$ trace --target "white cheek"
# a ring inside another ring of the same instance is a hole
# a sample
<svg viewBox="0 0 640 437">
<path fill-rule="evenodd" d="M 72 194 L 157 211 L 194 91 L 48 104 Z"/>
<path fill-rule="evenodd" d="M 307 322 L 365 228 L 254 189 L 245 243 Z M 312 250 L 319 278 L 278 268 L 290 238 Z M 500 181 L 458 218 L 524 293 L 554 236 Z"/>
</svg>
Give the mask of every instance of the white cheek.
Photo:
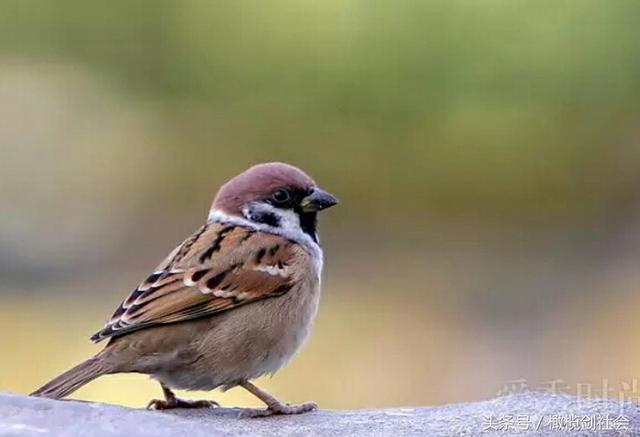
<svg viewBox="0 0 640 437">
<path fill-rule="evenodd" d="M 307 234 L 301 229 L 298 215 L 292 210 L 283 210 L 277 209 L 270 205 L 263 203 L 255 202 L 245 206 L 242 210 L 243 216 L 231 215 L 219 210 L 212 209 L 209 214 L 208 221 L 212 222 L 227 223 L 242 226 L 260 231 L 282 236 L 292 240 L 304 246 L 309 250 L 313 257 L 316 270 L 320 274 L 323 263 L 323 255 L 320 246 Z M 257 212 L 269 212 L 278 216 L 280 223 L 278 227 L 271 226 L 251 220 L 251 214 Z"/>
<path fill-rule="evenodd" d="M 277 208 L 267 203 L 259 202 L 253 202 L 243 208 L 242 213 L 247 220 L 252 220 L 252 218 L 260 214 L 267 213 L 277 217 L 279 221 L 277 228 L 286 234 L 294 234 L 303 233 L 302 229 L 301 229 L 299 216 L 291 209 L 286 210 Z"/>
<path fill-rule="evenodd" d="M 292 210 L 278 210 L 277 213 L 279 216 L 281 221 L 279 226 L 286 231 L 297 232 L 302 232 L 300 224 L 299 216 Z"/>
</svg>

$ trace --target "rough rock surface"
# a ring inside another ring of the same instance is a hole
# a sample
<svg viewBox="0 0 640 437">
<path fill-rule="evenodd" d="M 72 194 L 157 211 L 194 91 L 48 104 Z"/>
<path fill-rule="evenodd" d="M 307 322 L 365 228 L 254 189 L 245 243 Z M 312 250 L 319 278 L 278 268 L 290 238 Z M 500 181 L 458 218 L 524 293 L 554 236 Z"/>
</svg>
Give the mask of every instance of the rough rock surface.
<svg viewBox="0 0 640 437">
<path fill-rule="evenodd" d="M 185 410 L 168 412 L 150 411 L 101 404 L 73 401 L 53 401 L 0 392 L 0 436 L 155 436 L 187 437 L 250 436 L 432 436 L 574 436 L 640 436 L 640 407 L 636 404 L 601 399 L 581 400 L 572 396 L 528 392 L 509 395 L 486 401 L 433 407 L 400 408 L 348 411 L 324 410 L 298 416 L 238 419 L 239 409 Z"/>
</svg>

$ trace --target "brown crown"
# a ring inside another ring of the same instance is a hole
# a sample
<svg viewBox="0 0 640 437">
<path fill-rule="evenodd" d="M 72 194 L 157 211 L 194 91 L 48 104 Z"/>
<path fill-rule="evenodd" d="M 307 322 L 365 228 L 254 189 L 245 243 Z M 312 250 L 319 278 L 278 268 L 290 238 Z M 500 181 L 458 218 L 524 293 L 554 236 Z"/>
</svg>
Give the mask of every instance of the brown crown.
<svg viewBox="0 0 640 437">
<path fill-rule="evenodd" d="M 278 189 L 282 188 L 308 190 L 315 186 L 315 182 L 306 173 L 294 166 L 278 162 L 272 162 L 255 165 L 226 182 L 219 190 L 213 201 L 212 208 L 229 214 L 242 215 L 242 209 L 248 202 L 266 198 Z"/>
</svg>

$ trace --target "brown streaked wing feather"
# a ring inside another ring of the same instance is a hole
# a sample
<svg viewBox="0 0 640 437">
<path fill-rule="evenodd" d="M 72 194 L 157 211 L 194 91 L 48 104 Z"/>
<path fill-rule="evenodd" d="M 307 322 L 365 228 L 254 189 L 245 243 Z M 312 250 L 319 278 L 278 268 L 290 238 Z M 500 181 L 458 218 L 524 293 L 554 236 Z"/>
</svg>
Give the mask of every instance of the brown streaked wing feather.
<svg viewBox="0 0 640 437">
<path fill-rule="evenodd" d="M 92 340 L 99 341 L 105 338 L 122 335 L 148 326 L 177 322 L 220 312 L 261 299 L 281 295 L 289 290 L 306 266 L 309 256 L 305 250 L 295 243 L 278 236 L 236 226 L 216 223 L 205 225 L 174 250 L 164 262 L 123 301 L 105 327 L 93 336 Z"/>
</svg>

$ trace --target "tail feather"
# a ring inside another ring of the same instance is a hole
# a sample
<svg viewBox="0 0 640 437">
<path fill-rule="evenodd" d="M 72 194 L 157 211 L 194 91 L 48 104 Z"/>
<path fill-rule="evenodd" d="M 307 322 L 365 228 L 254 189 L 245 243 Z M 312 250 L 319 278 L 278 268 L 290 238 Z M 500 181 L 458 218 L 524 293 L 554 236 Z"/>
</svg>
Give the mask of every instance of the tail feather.
<svg viewBox="0 0 640 437">
<path fill-rule="evenodd" d="M 70 394 L 91 381 L 104 374 L 108 373 L 101 359 L 97 357 L 92 357 L 60 375 L 49 382 L 31 394 L 31 396 L 44 397 L 54 399 L 60 399 Z"/>
</svg>

